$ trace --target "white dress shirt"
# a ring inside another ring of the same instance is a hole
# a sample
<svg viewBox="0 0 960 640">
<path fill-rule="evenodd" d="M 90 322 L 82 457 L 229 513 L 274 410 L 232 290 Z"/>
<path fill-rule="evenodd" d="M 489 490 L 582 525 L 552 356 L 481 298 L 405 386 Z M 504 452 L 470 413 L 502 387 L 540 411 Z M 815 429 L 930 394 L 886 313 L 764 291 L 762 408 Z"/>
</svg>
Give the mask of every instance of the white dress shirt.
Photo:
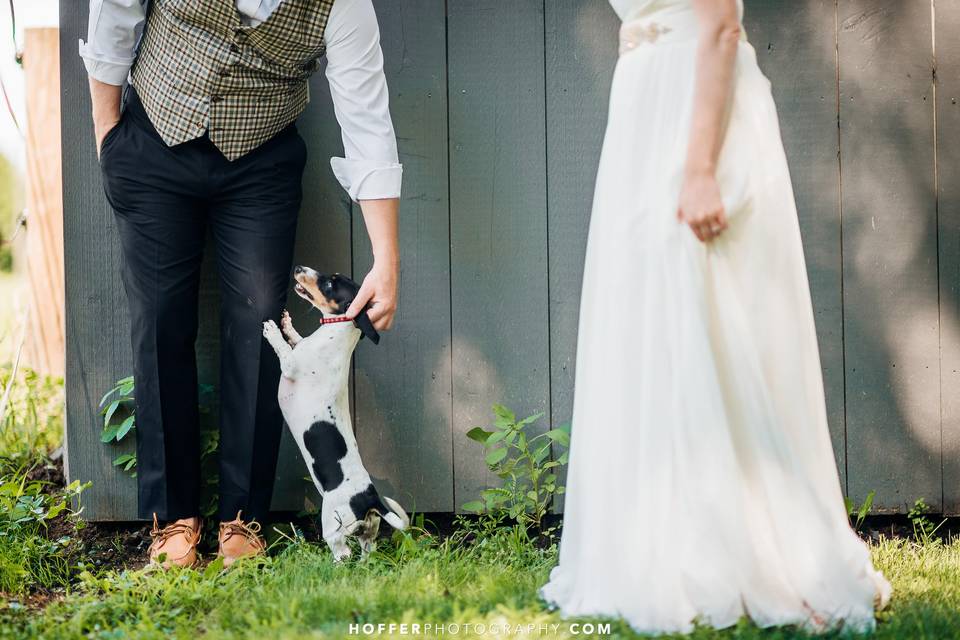
<svg viewBox="0 0 960 640">
<path fill-rule="evenodd" d="M 345 157 L 333 157 L 330 164 L 337 179 L 353 200 L 395 198 L 400 196 L 402 168 L 399 162 L 395 134 L 390 114 L 377 19 L 371 0 L 335 0 L 325 30 L 327 67 L 326 72 L 336 116 L 341 128 Z M 91 0 L 87 43 L 80 40 L 80 53 L 90 76 L 106 84 L 121 85 L 126 80 L 133 62 L 140 30 L 145 18 L 147 0 Z M 266 19 L 282 0 L 235 0 L 243 21 L 254 26 Z"/>
</svg>

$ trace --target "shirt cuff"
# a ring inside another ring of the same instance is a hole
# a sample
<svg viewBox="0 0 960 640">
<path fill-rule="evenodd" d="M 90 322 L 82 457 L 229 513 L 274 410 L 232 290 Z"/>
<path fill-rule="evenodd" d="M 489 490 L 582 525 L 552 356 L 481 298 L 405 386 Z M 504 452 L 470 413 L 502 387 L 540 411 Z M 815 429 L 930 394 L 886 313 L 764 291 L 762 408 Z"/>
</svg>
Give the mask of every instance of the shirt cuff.
<svg viewBox="0 0 960 640">
<path fill-rule="evenodd" d="M 394 162 L 357 160 L 335 157 L 331 159 L 331 166 L 338 181 L 354 201 L 376 199 L 399 198 L 401 193 L 402 171 L 402 165 Z"/>
<path fill-rule="evenodd" d="M 84 61 L 87 72 L 89 76 L 103 83 L 118 86 L 122 85 L 127 79 L 133 60 L 116 59 L 94 53 L 90 45 L 80 39 L 79 44 L 79 52 Z"/>
</svg>

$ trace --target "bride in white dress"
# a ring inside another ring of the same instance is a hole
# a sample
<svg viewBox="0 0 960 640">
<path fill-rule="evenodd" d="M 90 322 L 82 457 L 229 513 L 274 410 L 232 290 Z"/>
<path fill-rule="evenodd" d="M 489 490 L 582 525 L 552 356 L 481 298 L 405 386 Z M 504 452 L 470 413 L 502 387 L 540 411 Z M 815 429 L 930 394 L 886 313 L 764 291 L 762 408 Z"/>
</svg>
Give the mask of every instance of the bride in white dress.
<svg viewBox="0 0 960 640">
<path fill-rule="evenodd" d="M 795 205 L 770 87 L 741 28 L 741 0 L 611 0 L 622 20 L 621 51 L 611 90 L 608 126 L 597 178 L 583 284 L 568 491 L 559 563 L 540 593 L 566 616 L 595 615 L 622 617 L 641 633 L 689 632 L 696 622 L 724 628 L 746 615 L 760 626 L 798 625 L 811 629 L 873 629 L 875 608 L 888 601 L 891 586 L 872 565 L 868 549 L 849 527 L 828 431 L 816 335 Z"/>
</svg>

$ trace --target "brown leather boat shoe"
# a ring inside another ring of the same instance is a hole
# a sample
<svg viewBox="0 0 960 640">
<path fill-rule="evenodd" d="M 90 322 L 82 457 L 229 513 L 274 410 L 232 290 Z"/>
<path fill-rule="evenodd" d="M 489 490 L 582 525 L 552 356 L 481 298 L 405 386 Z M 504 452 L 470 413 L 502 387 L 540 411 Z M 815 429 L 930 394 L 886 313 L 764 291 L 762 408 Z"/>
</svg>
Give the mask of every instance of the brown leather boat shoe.
<svg viewBox="0 0 960 640">
<path fill-rule="evenodd" d="M 254 521 L 248 523 L 241 520 L 241 512 L 238 512 L 236 520 L 221 523 L 219 530 L 219 547 L 218 556 L 223 558 L 224 567 L 228 567 L 241 558 L 261 555 L 265 554 L 266 544 L 260 534 L 260 524 Z"/>
<path fill-rule="evenodd" d="M 184 567 L 193 567 L 200 561 L 197 546 L 201 536 L 201 522 L 199 518 L 182 519 L 172 522 L 161 528 L 158 523 L 157 514 L 153 515 L 153 527 L 150 533 L 152 541 L 148 551 L 150 562 L 167 569 L 173 566 Z"/>
</svg>

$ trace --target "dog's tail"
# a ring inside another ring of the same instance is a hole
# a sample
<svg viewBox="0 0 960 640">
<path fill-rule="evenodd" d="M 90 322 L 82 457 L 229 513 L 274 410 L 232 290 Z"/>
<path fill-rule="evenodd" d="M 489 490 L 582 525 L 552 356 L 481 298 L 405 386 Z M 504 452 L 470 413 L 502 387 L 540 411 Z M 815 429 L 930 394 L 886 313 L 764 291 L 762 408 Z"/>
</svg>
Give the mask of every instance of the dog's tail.
<svg viewBox="0 0 960 640">
<path fill-rule="evenodd" d="M 395 529 L 400 530 L 404 530 L 409 526 L 410 522 L 409 516 L 401 506 L 401 505 L 391 498 L 382 495 L 382 501 L 388 507 L 389 511 L 383 515 L 384 520 Z"/>
</svg>

